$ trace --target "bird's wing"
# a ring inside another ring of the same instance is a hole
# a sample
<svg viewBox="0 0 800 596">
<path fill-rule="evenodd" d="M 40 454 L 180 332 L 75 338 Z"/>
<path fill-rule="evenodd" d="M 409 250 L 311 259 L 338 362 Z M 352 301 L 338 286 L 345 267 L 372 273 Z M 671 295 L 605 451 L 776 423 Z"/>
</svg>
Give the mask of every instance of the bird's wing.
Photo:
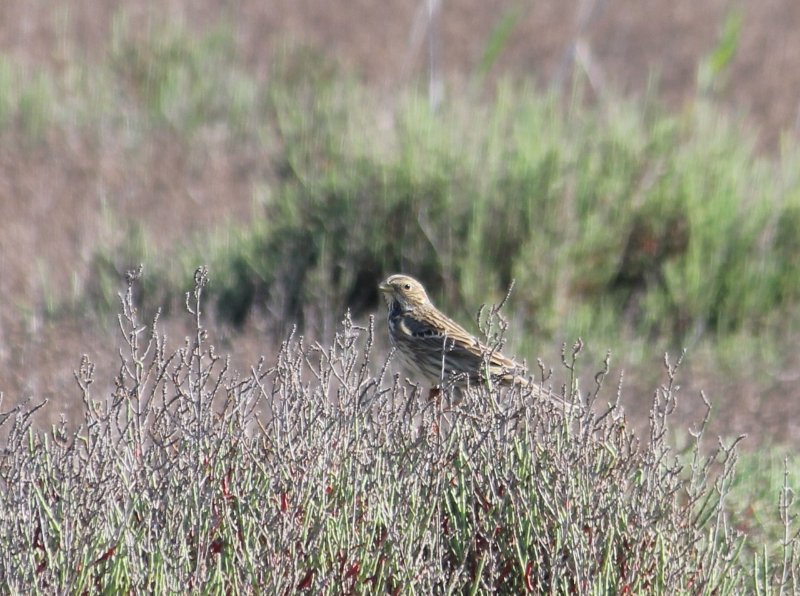
<svg viewBox="0 0 800 596">
<path fill-rule="evenodd" d="M 522 369 L 521 365 L 486 346 L 461 326 L 437 311 L 427 311 L 422 316 L 406 315 L 400 325 L 402 333 L 414 338 L 416 349 L 420 351 L 426 351 L 441 359 L 443 351 L 446 359 L 454 370 L 468 370 L 477 372 L 482 368 L 487 357 L 493 374 L 509 369 Z"/>
</svg>

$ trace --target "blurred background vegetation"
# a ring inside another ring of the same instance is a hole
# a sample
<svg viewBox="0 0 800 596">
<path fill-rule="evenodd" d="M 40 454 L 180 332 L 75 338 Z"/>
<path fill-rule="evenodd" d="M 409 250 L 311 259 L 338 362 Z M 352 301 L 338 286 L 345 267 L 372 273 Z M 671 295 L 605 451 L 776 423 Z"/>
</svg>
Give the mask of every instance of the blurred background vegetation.
<svg viewBox="0 0 800 596">
<path fill-rule="evenodd" d="M 423 279 L 438 304 L 468 325 L 481 304 L 500 301 L 512 282 L 510 350 L 529 361 L 557 362 L 561 343 L 584 337 L 591 361 L 611 350 L 634 396 L 646 394 L 659 378 L 662 353 L 690 349 L 687 384 L 729 404 L 718 413 L 721 429 L 787 439 L 797 432 L 796 345 L 800 288 L 800 152 L 789 126 L 774 127 L 772 113 L 749 115 L 737 107 L 731 81 L 741 81 L 753 38 L 770 18 L 733 7 L 698 10 L 692 23 L 663 23 L 695 39 L 687 75 L 675 80 L 669 65 L 635 69 L 638 53 L 629 51 L 630 71 L 615 68 L 617 56 L 601 39 L 623 10 L 584 0 L 546 51 L 531 41 L 530 52 L 542 58 L 536 76 L 526 72 L 519 45 L 531 26 L 546 27 L 540 9 L 514 2 L 483 10 L 483 25 L 458 35 L 457 25 L 472 22 L 462 10 L 433 2 L 394 11 L 405 19 L 402 58 L 383 47 L 385 63 L 395 65 L 393 79 L 365 57 L 377 51 L 374 38 L 324 43 L 313 2 L 283 7 L 268 18 L 246 2 L 219 11 L 210 3 L 200 17 L 178 9 L 126 9 L 109 4 L 91 17 L 87 7 L 46 16 L 35 5 L 9 4 L 8 16 L 35 23 L 43 38 L 38 54 L 7 31 L 0 61 L 0 139 L 5 179 L 7 313 L 4 318 L 3 386 L 13 400 L 29 395 L 60 398 L 71 385 L 76 354 L 99 346 L 112 328 L 124 272 L 143 262 L 146 272 L 136 297 L 144 313 L 173 312 L 198 263 L 211 267 L 210 301 L 225 342 L 246 363 L 274 348 L 296 323 L 309 336 L 327 338 L 348 308 L 359 319 L 382 312 L 374 286 L 389 272 L 404 271 Z M 464 35 L 473 40 L 468 61 L 457 61 Z M 646 26 L 628 39 L 648 51 Z"/>
</svg>

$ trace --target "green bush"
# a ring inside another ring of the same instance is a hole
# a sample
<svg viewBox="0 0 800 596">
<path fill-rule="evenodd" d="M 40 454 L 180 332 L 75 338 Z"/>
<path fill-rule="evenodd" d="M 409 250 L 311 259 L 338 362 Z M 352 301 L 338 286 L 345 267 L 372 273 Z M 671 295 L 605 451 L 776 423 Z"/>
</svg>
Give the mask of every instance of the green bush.
<svg viewBox="0 0 800 596">
<path fill-rule="evenodd" d="M 702 97 L 675 116 L 663 113 L 651 103 L 614 99 L 599 108 L 586 105 L 578 84 L 568 104 L 525 83 L 503 82 L 492 95 L 456 94 L 435 113 L 412 89 L 399 92 L 388 107 L 337 63 L 307 48 L 290 48 L 280 54 L 266 80 L 248 70 L 224 25 L 198 38 L 174 27 L 134 34 L 121 16 L 115 25 L 111 55 L 72 85 L 57 81 L 38 86 L 72 94 L 53 118 L 65 127 L 81 105 L 102 104 L 94 118 L 126 138 L 145 136 L 152 127 L 165 126 L 194 144 L 212 142 L 197 131 L 222 131 L 225 142 L 243 144 L 270 159 L 256 188 L 252 221 L 229 224 L 210 238 L 187 239 L 166 257 L 146 259 L 159 292 L 143 292 L 143 305 L 159 305 L 185 283 L 185 263 L 210 262 L 220 274 L 211 292 L 222 317 L 241 325 L 255 309 L 270 315 L 279 330 L 295 324 L 329 326 L 349 307 L 357 315 L 375 307 L 377 280 L 398 269 L 416 275 L 430 286 L 434 297 L 457 314 L 468 316 L 478 304 L 499 299 L 516 279 L 515 309 L 526 334 L 544 339 L 584 334 L 590 327 L 595 338 L 656 337 L 680 345 L 701 337 L 722 338 L 744 333 L 778 333 L 793 321 L 798 297 L 794 222 L 797 152 L 787 145 L 781 165 L 756 156 L 751 139 Z M 123 241 L 98 248 L 97 276 L 138 264 Z M 114 302 L 113 284 L 88 282 L 101 309 Z M 19 102 L 0 98 L 0 122 L 7 121 Z M 13 78 L 14 68 L 0 69 L 2 79 Z"/>
<path fill-rule="evenodd" d="M 552 100 L 507 88 L 487 107 L 468 104 L 434 116 L 413 100 L 399 110 L 392 129 L 376 137 L 371 129 L 354 131 L 353 116 L 364 97 L 347 84 L 292 81 L 284 97 L 314 97 L 307 102 L 274 101 L 276 135 L 281 141 L 282 177 L 266 185 L 257 223 L 242 230 L 241 256 L 234 245 L 226 248 L 230 261 L 219 265 L 236 271 L 219 295 L 236 306 L 234 321 L 244 320 L 242 306 L 259 306 L 251 297 L 281 295 L 282 309 L 267 309 L 288 321 L 306 322 L 311 308 L 317 322 L 329 309 L 335 318 L 349 306 L 357 313 L 374 306 L 376 281 L 392 270 L 410 271 L 432 286 L 435 296 L 463 312 L 477 304 L 500 297 L 513 279 L 517 280 L 517 308 L 530 331 L 550 337 L 577 332 L 575 313 L 586 312 L 585 320 L 602 320 L 611 308 L 609 327 L 598 332 L 615 337 L 624 329 L 677 339 L 763 328 L 793 306 L 794 271 L 789 208 L 773 234 L 776 185 L 768 181 L 771 166 L 757 160 L 725 123 L 713 122 L 700 106 L 687 124 L 666 116 L 620 116 L 609 123 L 598 113 L 565 114 Z M 469 120 L 488 119 L 485 129 L 467 129 Z M 306 89 L 320 89 L 320 97 Z"/>
</svg>

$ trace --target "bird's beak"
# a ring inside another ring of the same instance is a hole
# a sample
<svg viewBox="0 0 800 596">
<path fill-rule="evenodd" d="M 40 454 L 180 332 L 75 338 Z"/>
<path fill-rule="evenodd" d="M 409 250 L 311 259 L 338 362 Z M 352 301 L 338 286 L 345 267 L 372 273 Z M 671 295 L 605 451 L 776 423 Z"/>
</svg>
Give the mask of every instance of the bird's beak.
<svg viewBox="0 0 800 596">
<path fill-rule="evenodd" d="M 381 293 L 387 294 L 392 293 L 392 287 L 388 284 L 385 282 L 381 282 L 383 283 L 379 284 L 378 288 Z"/>
</svg>

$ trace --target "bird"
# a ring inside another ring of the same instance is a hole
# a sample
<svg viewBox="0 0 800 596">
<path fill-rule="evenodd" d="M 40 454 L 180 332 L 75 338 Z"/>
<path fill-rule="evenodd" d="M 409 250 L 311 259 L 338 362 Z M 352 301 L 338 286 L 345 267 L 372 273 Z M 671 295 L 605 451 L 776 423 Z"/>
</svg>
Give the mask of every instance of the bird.
<svg viewBox="0 0 800 596">
<path fill-rule="evenodd" d="M 530 382 L 524 377 L 525 367 L 514 360 L 489 347 L 434 306 L 422 284 L 409 275 L 393 274 L 377 286 L 385 298 L 388 308 L 388 326 L 390 339 L 402 366 L 418 380 L 432 384 L 431 395 L 443 386 L 454 385 L 459 388 L 469 385 L 496 382 L 503 386 L 528 386 Z"/>
</svg>

